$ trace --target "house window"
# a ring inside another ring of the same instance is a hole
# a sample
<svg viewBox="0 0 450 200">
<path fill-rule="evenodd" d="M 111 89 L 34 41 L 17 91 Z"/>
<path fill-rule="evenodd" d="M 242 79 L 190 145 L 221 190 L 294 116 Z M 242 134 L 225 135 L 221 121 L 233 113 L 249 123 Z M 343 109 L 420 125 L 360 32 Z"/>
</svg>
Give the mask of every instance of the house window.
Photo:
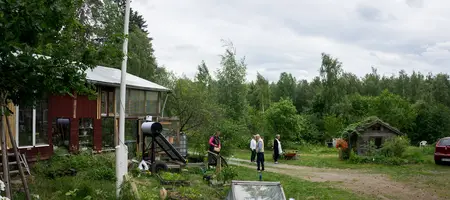
<svg viewBox="0 0 450 200">
<path fill-rule="evenodd" d="M 64 147 L 68 149 L 69 148 L 70 138 L 70 119 L 68 118 L 55 118 L 52 123 L 52 137 L 53 145 L 57 147 Z"/>
<path fill-rule="evenodd" d="M 102 116 L 107 116 L 107 92 L 105 91 L 101 91 L 101 112 Z"/>
<path fill-rule="evenodd" d="M 34 109 L 33 109 L 29 107 L 24 107 L 19 110 L 19 130 L 18 132 L 19 136 L 19 140 L 18 142 L 19 146 L 33 146 L 33 136 L 35 125 L 34 127 L 33 119 Z"/>
<path fill-rule="evenodd" d="M 374 143 L 377 149 L 381 148 L 382 147 L 382 143 L 383 139 L 382 137 L 372 137 L 371 139 Z"/>
<path fill-rule="evenodd" d="M 93 138 L 93 119 L 89 118 L 81 118 L 79 121 L 79 145 L 82 150 L 87 150 L 87 148 L 92 148 L 93 144 L 92 140 Z"/>
<path fill-rule="evenodd" d="M 125 144 L 127 145 L 128 149 L 128 156 L 131 157 L 135 157 L 137 148 L 137 144 L 138 130 L 140 126 L 139 120 L 135 119 L 126 119 L 125 122 Z"/>
<path fill-rule="evenodd" d="M 159 97 L 158 92 L 154 92 L 139 90 L 131 89 L 127 89 L 125 108 L 125 111 L 128 116 L 135 116 L 152 115 L 157 114 L 159 106 L 158 101 Z M 116 102 L 116 106 L 120 109 L 120 101 L 118 89 L 116 91 L 116 98 L 118 99 Z M 119 114 L 120 110 L 117 108 L 116 113 Z"/>
<path fill-rule="evenodd" d="M 137 107 L 136 113 L 143 114 L 147 113 L 145 111 L 145 91 L 139 91 L 137 95 L 137 105 L 136 109 Z"/>
<path fill-rule="evenodd" d="M 48 101 L 46 100 L 41 100 L 36 106 L 36 123 L 35 140 L 37 145 L 46 144 L 48 144 Z"/>
<path fill-rule="evenodd" d="M 114 118 L 102 118 L 102 149 L 114 149 L 114 134 L 115 136 L 114 127 Z"/>
<path fill-rule="evenodd" d="M 114 93 L 113 91 L 109 91 L 108 94 L 108 113 L 109 115 L 107 116 L 112 115 L 114 114 Z"/>
<path fill-rule="evenodd" d="M 126 104 L 130 107 L 126 110 L 129 110 L 128 114 L 134 115 L 139 113 L 139 99 L 140 93 L 144 92 L 143 91 L 135 90 L 129 90 L 128 97 L 128 104 Z"/>
<path fill-rule="evenodd" d="M 101 115 L 104 116 L 109 116 L 113 115 L 114 111 L 114 93 L 113 91 L 103 90 L 101 92 Z"/>
<path fill-rule="evenodd" d="M 16 110 L 18 111 L 18 129 L 16 133 L 18 136 L 16 141 L 20 147 L 29 146 L 44 145 L 48 145 L 48 99 L 44 98 L 44 99 L 37 102 L 35 108 L 29 107 L 22 107 L 16 106 Z"/>
<path fill-rule="evenodd" d="M 158 111 L 158 106 L 159 108 L 158 101 L 158 92 L 151 92 L 147 91 L 146 93 L 145 104 L 145 112 L 149 114 L 157 113 Z"/>
</svg>

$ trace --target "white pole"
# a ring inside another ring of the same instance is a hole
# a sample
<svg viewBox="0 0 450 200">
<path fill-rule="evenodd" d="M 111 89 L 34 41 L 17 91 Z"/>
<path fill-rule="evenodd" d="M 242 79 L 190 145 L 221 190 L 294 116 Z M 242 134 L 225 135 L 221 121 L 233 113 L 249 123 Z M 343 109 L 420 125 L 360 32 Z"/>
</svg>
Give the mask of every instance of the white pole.
<svg viewBox="0 0 450 200">
<path fill-rule="evenodd" d="M 125 14 L 124 19 L 124 34 L 123 51 L 124 57 L 122 62 L 121 71 L 120 97 L 120 101 L 119 126 L 119 135 L 118 144 L 116 147 L 115 156 L 116 154 L 116 176 L 117 180 L 116 185 L 116 197 L 119 198 L 121 186 L 123 182 L 124 176 L 128 172 L 127 165 L 128 160 L 127 157 L 128 153 L 125 144 L 125 122 L 126 88 L 127 61 L 128 43 L 129 16 L 130 14 L 130 0 L 126 0 Z"/>
</svg>

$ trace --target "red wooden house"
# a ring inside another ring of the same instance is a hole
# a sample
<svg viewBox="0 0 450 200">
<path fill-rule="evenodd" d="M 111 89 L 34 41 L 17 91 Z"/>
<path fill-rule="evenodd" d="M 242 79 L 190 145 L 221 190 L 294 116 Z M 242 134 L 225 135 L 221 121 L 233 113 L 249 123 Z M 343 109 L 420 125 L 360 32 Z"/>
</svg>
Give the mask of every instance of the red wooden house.
<svg viewBox="0 0 450 200">
<path fill-rule="evenodd" d="M 154 83 L 130 74 L 127 75 L 127 95 L 125 104 L 119 104 L 119 92 L 121 71 L 117 69 L 98 66 L 92 70 L 87 70 L 87 79 L 97 87 L 98 95 L 96 99 L 90 99 L 86 96 L 74 95 L 74 97 L 67 95 L 61 96 L 51 95 L 37 103 L 35 108 L 16 105 L 9 105 L 14 114 L 8 118 L 13 126 L 12 130 L 20 151 L 25 154 L 29 161 L 35 161 L 39 154 L 39 159 L 47 159 L 57 150 L 65 150 L 69 152 L 90 151 L 98 152 L 102 151 L 113 150 L 117 143 L 119 110 L 119 106 L 124 106 L 126 111 L 126 142 L 130 153 L 135 153 L 137 147 L 136 143 L 140 125 L 145 116 L 160 116 L 163 103 L 162 97 L 167 96 L 169 89 Z"/>
</svg>

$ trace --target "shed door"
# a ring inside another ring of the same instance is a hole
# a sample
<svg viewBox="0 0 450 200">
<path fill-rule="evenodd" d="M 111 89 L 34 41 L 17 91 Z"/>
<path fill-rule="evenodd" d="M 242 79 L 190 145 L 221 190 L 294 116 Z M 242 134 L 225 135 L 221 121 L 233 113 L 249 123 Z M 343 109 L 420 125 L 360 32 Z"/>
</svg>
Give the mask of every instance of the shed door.
<svg viewBox="0 0 450 200">
<path fill-rule="evenodd" d="M 381 148 L 382 144 L 382 137 L 377 137 L 373 139 L 375 139 L 374 143 L 375 141 L 375 146 L 378 148 L 376 149 Z"/>
</svg>

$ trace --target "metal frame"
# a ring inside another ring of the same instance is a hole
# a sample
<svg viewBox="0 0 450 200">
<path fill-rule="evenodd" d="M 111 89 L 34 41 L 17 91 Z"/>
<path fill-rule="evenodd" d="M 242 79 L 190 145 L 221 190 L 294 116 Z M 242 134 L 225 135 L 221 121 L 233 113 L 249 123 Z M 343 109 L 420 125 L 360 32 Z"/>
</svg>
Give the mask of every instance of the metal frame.
<svg viewBox="0 0 450 200">
<path fill-rule="evenodd" d="M 166 145 L 169 146 L 170 150 L 175 154 L 176 154 L 178 158 L 176 158 L 172 157 L 172 154 L 168 152 L 164 147 L 163 149 L 163 144 L 160 144 L 156 138 L 158 137 L 162 140 L 167 140 L 159 133 L 157 134 L 143 134 L 142 143 L 143 148 L 142 149 L 142 159 L 145 160 L 145 153 L 148 148 L 146 148 L 146 138 L 149 137 L 151 138 L 151 143 L 150 152 L 151 156 L 149 161 L 152 165 L 155 161 L 156 155 L 156 145 L 159 145 L 164 152 L 168 155 L 171 160 L 182 162 L 184 164 L 188 163 L 187 162 L 183 157 L 177 150 L 176 148 L 167 141 Z"/>
<path fill-rule="evenodd" d="M 231 187 L 232 187 L 235 185 L 245 185 L 249 184 L 253 185 L 268 186 L 279 186 L 281 190 L 282 196 L 285 198 L 279 200 L 287 200 L 284 190 L 280 182 L 271 182 L 253 181 L 246 181 L 232 180 Z M 232 193 L 234 199 L 238 199 L 237 198 L 234 193 Z M 233 192 L 232 188 L 231 189 L 230 192 Z"/>
</svg>

